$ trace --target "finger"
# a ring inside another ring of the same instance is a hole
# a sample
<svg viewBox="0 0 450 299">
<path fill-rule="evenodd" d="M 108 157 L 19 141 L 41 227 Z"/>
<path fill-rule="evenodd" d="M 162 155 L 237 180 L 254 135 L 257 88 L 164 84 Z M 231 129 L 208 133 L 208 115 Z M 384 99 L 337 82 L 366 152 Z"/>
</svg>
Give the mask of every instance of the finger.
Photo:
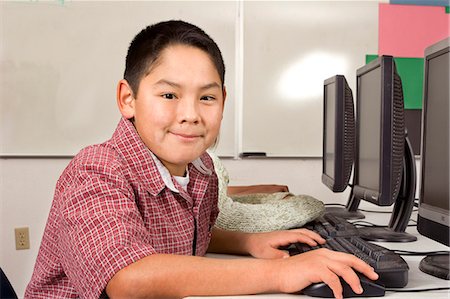
<svg viewBox="0 0 450 299">
<path fill-rule="evenodd" d="M 355 272 L 351 267 L 341 264 L 335 265 L 333 264 L 329 265 L 329 266 L 331 270 L 342 278 L 351 288 L 355 293 L 360 294 L 363 292 L 362 286 L 359 278 Z"/>
<path fill-rule="evenodd" d="M 342 294 L 343 290 L 339 277 L 334 273 L 332 271 L 328 271 L 326 274 L 321 277 L 321 280 L 329 286 L 333 293 L 335 298 L 337 299 L 341 299 L 343 298 Z"/>
<path fill-rule="evenodd" d="M 380 277 L 379 276 L 375 271 L 374 268 L 369 265 L 366 264 L 365 266 L 361 267 L 356 267 L 358 266 L 352 267 L 356 270 L 364 275 L 368 278 L 372 280 L 376 280 Z"/>
<path fill-rule="evenodd" d="M 316 232 L 305 229 L 305 230 L 304 234 L 308 236 L 320 244 L 322 244 L 326 243 L 326 241 L 322 236 L 317 233 Z"/>
<path fill-rule="evenodd" d="M 290 231 L 294 232 L 298 234 L 298 233 L 304 236 L 306 236 L 318 243 L 323 244 L 326 242 L 324 238 L 317 233 L 313 231 L 306 229 L 295 229 Z"/>
<path fill-rule="evenodd" d="M 298 241 L 296 242 L 304 243 L 310 246 L 317 246 L 319 242 L 313 239 L 308 236 L 300 235 L 302 236 L 297 236 L 296 240 Z"/>
<path fill-rule="evenodd" d="M 279 247 L 279 245 L 286 245 L 296 243 L 303 243 L 307 244 L 311 246 L 317 246 L 318 244 L 318 242 L 308 236 L 298 233 L 292 234 L 294 233 L 290 233 L 287 237 L 279 242 L 278 246 L 272 246 L 275 247 Z"/>
<path fill-rule="evenodd" d="M 374 280 L 378 279 L 378 275 L 371 266 L 366 263 L 360 259 L 352 255 L 346 254 L 345 253 L 342 257 L 338 257 L 340 253 L 336 253 L 335 257 L 342 258 L 340 262 L 329 264 L 330 269 L 345 280 L 345 281 L 351 288 L 356 294 L 360 294 L 364 291 L 361 285 L 361 281 L 356 273 L 353 269 L 354 269 L 363 274 L 367 277 Z"/>
<path fill-rule="evenodd" d="M 291 231 L 296 231 L 304 235 L 306 235 L 314 239 L 321 240 L 323 240 L 323 237 L 321 235 L 314 231 L 305 228 L 301 228 L 299 229 L 293 230 Z"/>
<path fill-rule="evenodd" d="M 347 264 L 351 267 L 355 269 L 357 271 L 363 274 L 370 279 L 375 280 L 379 278 L 378 274 L 373 270 L 375 269 L 360 259 L 352 255 L 351 255 L 349 256 L 350 260 Z"/>
</svg>

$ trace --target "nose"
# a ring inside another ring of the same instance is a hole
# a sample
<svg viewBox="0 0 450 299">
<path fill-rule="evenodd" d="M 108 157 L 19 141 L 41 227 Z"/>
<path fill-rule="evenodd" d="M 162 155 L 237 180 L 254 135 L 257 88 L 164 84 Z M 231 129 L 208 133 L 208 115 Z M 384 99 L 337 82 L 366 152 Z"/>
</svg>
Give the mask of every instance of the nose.
<svg viewBox="0 0 450 299">
<path fill-rule="evenodd" d="M 182 99 L 179 103 L 178 108 L 178 113 L 179 123 L 188 123 L 197 124 L 200 120 L 199 105 L 199 101 L 194 97 L 187 97 Z"/>
</svg>

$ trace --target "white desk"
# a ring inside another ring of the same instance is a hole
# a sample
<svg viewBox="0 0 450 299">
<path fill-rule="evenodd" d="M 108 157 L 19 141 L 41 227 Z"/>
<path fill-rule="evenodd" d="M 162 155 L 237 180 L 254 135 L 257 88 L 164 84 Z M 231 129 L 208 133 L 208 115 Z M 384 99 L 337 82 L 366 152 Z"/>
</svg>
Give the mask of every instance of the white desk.
<svg viewBox="0 0 450 299">
<path fill-rule="evenodd" d="M 408 285 L 403 289 L 418 289 L 444 287 L 450 287 L 450 281 L 439 279 L 424 273 L 418 269 L 422 256 L 402 256 L 410 267 Z M 448 250 L 448 247 L 425 237 L 418 233 L 416 227 L 408 227 L 407 232 L 414 235 L 419 239 L 415 242 L 407 243 L 375 243 L 387 248 L 392 249 L 416 251 L 427 251 Z M 409 298 L 407 299 L 417 298 L 450 299 L 450 293 L 447 289 L 443 291 L 438 291 L 415 293 L 386 292 L 385 298 Z M 232 296 L 198 297 L 188 297 L 191 298 L 239 299 L 286 298 L 314 298 L 303 295 L 276 294 L 266 294 L 262 295 Z M 386 225 L 391 214 L 367 213 L 363 213 L 367 216 L 365 220 L 375 224 Z M 379 208 L 372 205 L 365 205 L 363 202 L 360 207 L 364 209 L 373 210 L 390 210 L 387 208 Z M 208 254 L 210 258 L 244 258 L 242 257 L 226 255 Z M 412 219 L 417 219 L 417 212 L 413 212 Z"/>
</svg>

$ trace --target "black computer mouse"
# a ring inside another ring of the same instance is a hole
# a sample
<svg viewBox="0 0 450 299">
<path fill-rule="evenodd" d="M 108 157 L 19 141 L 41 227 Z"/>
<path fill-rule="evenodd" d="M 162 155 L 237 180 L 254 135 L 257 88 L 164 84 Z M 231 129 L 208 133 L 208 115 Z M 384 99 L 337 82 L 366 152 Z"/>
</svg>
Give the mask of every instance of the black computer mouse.
<svg viewBox="0 0 450 299">
<path fill-rule="evenodd" d="M 362 297 L 380 297 L 385 295 L 385 287 L 363 276 L 360 276 L 361 285 L 363 289 L 363 293 L 360 294 L 354 293 L 350 286 L 341 278 L 341 282 L 343 289 L 343 298 Z M 305 295 L 315 297 L 330 298 L 334 298 L 333 292 L 329 286 L 323 282 L 311 284 L 300 292 Z"/>
</svg>

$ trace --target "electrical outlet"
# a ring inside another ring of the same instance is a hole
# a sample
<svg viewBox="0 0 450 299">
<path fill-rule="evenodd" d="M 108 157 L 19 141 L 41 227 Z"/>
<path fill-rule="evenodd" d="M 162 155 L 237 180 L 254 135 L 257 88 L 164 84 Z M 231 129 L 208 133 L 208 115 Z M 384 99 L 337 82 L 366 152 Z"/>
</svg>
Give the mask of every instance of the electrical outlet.
<svg viewBox="0 0 450 299">
<path fill-rule="evenodd" d="M 15 228 L 15 238 L 16 250 L 30 249 L 29 232 L 29 228 L 27 227 L 23 227 L 19 228 Z"/>
</svg>

